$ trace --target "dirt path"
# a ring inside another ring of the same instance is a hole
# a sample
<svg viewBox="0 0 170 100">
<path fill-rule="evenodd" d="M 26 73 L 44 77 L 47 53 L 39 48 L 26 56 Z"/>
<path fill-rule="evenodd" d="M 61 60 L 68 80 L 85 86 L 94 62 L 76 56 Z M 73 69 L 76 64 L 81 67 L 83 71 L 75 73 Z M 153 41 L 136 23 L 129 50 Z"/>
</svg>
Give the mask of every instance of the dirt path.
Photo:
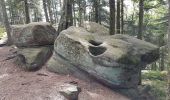
<svg viewBox="0 0 170 100">
<path fill-rule="evenodd" d="M 22 70 L 15 64 L 14 59 L 3 61 L 5 59 L 9 56 L 11 55 L 11 47 L 0 47 L 0 100 L 64 100 L 62 96 L 58 93 L 58 89 L 57 88 L 61 85 L 67 82 L 74 81 L 78 82 L 78 85 L 81 87 L 82 91 L 79 96 L 79 100 L 128 100 L 127 98 L 117 93 L 116 93 L 109 89 L 95 82 L 86 82 L 82 80 L 80 80 L 70 76 L 64 76 L 55 74 L 47 71 L 45 66 L 40 70 L 36 72 L 26 72 Z"/>
</svg>

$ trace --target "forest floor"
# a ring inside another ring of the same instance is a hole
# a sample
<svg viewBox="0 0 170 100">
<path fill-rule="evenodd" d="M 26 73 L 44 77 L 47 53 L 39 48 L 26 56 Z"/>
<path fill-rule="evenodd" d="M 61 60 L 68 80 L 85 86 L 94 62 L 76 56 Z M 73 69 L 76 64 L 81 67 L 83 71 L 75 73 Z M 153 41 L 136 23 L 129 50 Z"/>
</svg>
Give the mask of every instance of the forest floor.
<svg viewBox="0 0 170 100">
<path fill-rule="evenodd" d="M 48 72 L 45 65 L 41 70 L 34 72 L 27 72 L 21 69 L 19 65 L 15 64 L 15 59 L 8 59 L 7 61 L 7 58 L 12 56 L 14 51 L 11 47 L 0 47 L 0 100 L 64 100 L 62 96 L 60 95 L 58 91 L 58 87 L 63 84 L 69 82 L 74 81 L 78 82 L 78 86 L 81 87 L 81 91 L 79 95 L 79 100 L 127 100 L 129 99 L 101 85 L 96 82 L 92 81 L 85 81 L 69 76 L 58 75 L 54 73 Z"/>
</svg>

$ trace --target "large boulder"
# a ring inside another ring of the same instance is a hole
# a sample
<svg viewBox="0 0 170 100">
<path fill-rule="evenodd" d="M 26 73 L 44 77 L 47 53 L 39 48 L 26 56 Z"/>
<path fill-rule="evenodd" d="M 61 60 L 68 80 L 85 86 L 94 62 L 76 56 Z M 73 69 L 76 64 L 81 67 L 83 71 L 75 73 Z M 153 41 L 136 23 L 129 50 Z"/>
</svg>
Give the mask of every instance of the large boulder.
<svg viewBox="0 0 170 100">
<path fill-rule="evenodd" d="M 126 88 L 137 87 L 137 85 L 139 81 L 139 74 L 141 70 L 142 69 L 148 64 L 158 59 L 159 53 L 158 47 L 147 42 L 140 40 L 137 39 L 133 37 L 125 35 L 104 36 L 98 35 L 94 35 L 88 32 L 85 29 L 81 28 L 71 27 L 66 30 L 62 31 L 56 40 L 54 44 L 54 51 L 53 56 L 48 63 L 48 69 L 51 71 L 56 72 L 62 74 L 76 74 L 81 75 L 85 72 L 85 75 L 89 75 L 96 79 L 102 83 L 114 88 Z"/>
<path fill-rule="evenodd" d="M 17 52 L 18 53 L 17 62 L 20 64 L 24 64 L 23 69 L 30 71 L 34 71 L 40 69 L 46 62 L 51 56 L 53 51 L 53 47 L 51 46 L 47 46 L 49 47 L 44 47 L 28 48 L 19 48 Z"/>
<path fill-rule="evenodd" d="M 34 22 L 29 24 L 23 25 L 16 25 L 12 26 L 12 37 L 14 44 L 18 47 L 27 47 L 38 46 L 47 45 L 51 45 L 53 44 L 55 40 L 58 35 L 58 34 L 55 29 L 55 27 L 54 29 L 50 23 L 42 22 Z"/>
</svg>

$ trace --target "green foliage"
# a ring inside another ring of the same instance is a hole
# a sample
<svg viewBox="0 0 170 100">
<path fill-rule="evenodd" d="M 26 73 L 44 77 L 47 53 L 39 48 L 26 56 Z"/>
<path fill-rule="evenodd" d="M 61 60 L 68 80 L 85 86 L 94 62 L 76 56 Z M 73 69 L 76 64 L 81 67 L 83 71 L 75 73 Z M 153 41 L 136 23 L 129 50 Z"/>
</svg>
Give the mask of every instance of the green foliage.
<svg viewBox="0 0 170 100">
<path fill-rule="evenodd" d="M 165 100 L 166 96 L 166 89 L 167 83 L 166 79 L 167 75 L 167 72 L 163 71 L 164 72 L 156 71 L 148 71 L 150 72 L 142 73 L 143 83 L 143 84 L 148 85 L 150 85 L 151 89 L 150 91 L 152 95 L 157 99 L 155 100 Z"/>
<path fill-rule="evenodd" d="M 0 38 L 4 35 L 5 31 L 6 30 L 2 27 L 0 27 Z"/>
<path fill-rule="evenodd" d="M 150 42 L 159 46 L 161 46 L 165 45 L 165 38 L 167 31 L 167 20 L 168 8 L 165 2 L 164 1 L 166 0 L 145 0 L 144 3 L 144 15 L 143 32 L 143 36 L 146 41 Z M 127 19 L 125 19 L 125 25 L 127 28 L 125 27 L 125 30 L 127 34 L 135 36 L 138 34 L 138 13 L 139 13 L 138 9 L 134 9 L 130 15 L 129 13 Z M 132 0 L 134 3 L 134 8 L 138 7 L 139 1 L 140 0 Z"/>
<path fill-rule="evenodd" d="M 156 100 L 165 100 L 166 98 L 166 82 L 165 81 L 155 80 L 153 82 L 152 80 L 151 87 L 151 93 L 154 94 L 152 95 L 158 99 Z"/>
<path fill-rule="evenodd" d="M 146 73 L 144 73 L 142 74 L 142 78 L 146 80 L 148 79 L 149 80 L 156 80 L 165 81 L 166 80 L 167 72 L 154 71 L 150 71 Z"/>
</svg>

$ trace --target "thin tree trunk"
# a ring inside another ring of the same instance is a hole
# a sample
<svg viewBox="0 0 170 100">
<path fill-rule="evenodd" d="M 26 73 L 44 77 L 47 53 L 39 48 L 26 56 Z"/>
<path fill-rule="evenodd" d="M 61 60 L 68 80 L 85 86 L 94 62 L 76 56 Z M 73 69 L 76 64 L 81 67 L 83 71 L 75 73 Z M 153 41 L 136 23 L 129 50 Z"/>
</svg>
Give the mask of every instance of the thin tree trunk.
<svg viewBox="0 0 170 100">
<path fill-rule="evenodd" d="M 67 17 L 68 15 L 67 20 L 67 25 L 68 23 L 67 28 L 73 25 L 73 20 L 72 7 L 73 0 L 68 0 L 67 7 Z"/>
<path fill-rule="evenodd" d="M 99 8 L 99 4 L 98 0 L 94 0 L 93 6 L 95 11 L 95 22 L 98 23 L 99 21 L 99 10 L 98 12 Z"/>
<path fill-rule="evenodd" d="M 143 24 L 144 10 L 144 0 L 140 0 L 139 3 L 139 26 L 137 38 L 140 39 L 142 39 L 143 35 L 143 30 L 142 32 L 143 28 Z"/>
<path fill-rule="evenodd" d="M 132 20 L 130 21 L 134 22 L 135 10 L 135 3 L 133 1 L 133 9 Z"/>
<path fill-rule="evenodd" d="M 62 7 L 62 3 L 61 0 L 59 0 L 60 8 Z"/>
<path fill-rule="evenodd" d="M 165 49 L 166 50 L 164 46 L 161 45 L 166 45 L 163 43 L 165 43 L 164 39 L 162 42 L 162 36 L 160 38 L 159 36 L 159 40 L 160 54 L 160 64 L 159 69 L 160 71 L 164 71 L 165 69 L 165 51 L 166 53 Z M 164 37 L 164 34 L 163 36 Z"/>
<path fill-rule="evenodd" d="M 120 26 L 120 0 L 117 0 L 117 34 L 120 34 L 121 33 Z"/>
<path fill-rule="evenodd" d="M 124 32 L 124 0 L 121 0 L 121 34 L 125 33 Z"/>
<path fill-rule="evenodd" d="M 58 33 L 59 33 L 63 30 L 64 30 L 73 25 L 73 21 L 72 10 L 72 6 L 73 0 L 64 0 L 63 8 L 63 12 L 61 17 L 58 29 Z"/>
<path fill-rule="evenodd" d="M 157 71 L 155 70 L 157 70 L 157 66 L 155 61 L 151 66 L 151 70 Z"/>
<path fill-rule="evenodd" d="M 142 32 L 143 28 L 143 23 L 144 9 L 144 0 L 140 0 L 139 3 L 139 26 L 137 38 L 142 40 L 143 34 L 143 30 Z M 140 81 L 139 80 L 139 85 L 143 84 L 142 83 L 141 73 L 142 74 L 140 71 L 139 79 Z"/>
<path fill-rule="evenodd" d="M 36 8 L 34 10 L 34 22 L 38 22 L 39 20 L 38 16 L 38 12 Z"/>
<path fill-rule="evenodd" d="M 26 24 L 30 23 L 29 8 L 28 1 L 29 0 L 24 0 L 25 8 L 25 12 L 26 20 Z"/>
<path fill-rule="evenodd" d="M 74 26 L 76 26 L 76 19 L 75 6 L 75 0 L 72 1 L 74 1 L 73 4 L 73 13 L 74 17 L 73 18 Z"/>
<path fill-rule="evenodd" d="M 3 22 L 2 14 L 0 13 L 0 24 L 1 26 Z M 1 12 L 1 8 L 0 7 L 0 11 Z"/>
<path fill-rule="evenodd" d="M 92 12 L 90 10 L 88 17 L 89 20 L 87 21 L 91 21 L 91 14 Z"/>
<path fill-rule="evenodd" d="M 9 17 L 10 15 L 9 19 L 9 23 L 12 25 L 14 23 L 13 16 L 13 11 L 12 7 L 9 6 Z M 10 2 L 11 4 L 11 1 Z"/>
<path fill-rule="evenodd" d="M 49 19 L 47 9 L 47 0 L 43 0 L 43 7 L 45 15 L 46 21 L 47 22 L 49 22 Z"/>
<path fill-rule="evenodd" d="M 110 8 L 110 35 L 114 35 L 115 33 L 115 0 L 109 0 Z"/>
<path fill-rule="evenodd" d="M 5 1 L 4 0 L 0 0 L 0 3 L 3 15 L 3 19 L 6 30 L 8 39 L 7 44 L 8 45 L 12 45 L 12 40 L 10 32 L 11 32 L 11 28 L 9 23 L 7 14 L 6 9 Z"/>
<path fill-rule="evenodd" d="M 54 11 L 54 15 L 55 21 L 54 19 L 56 25 L 57 22 L 57 13 L 58 15 L 57 10 L 57 6 L 55 2 L 55 0 L 53 0 L 53 6 L 55 10 Z"/>
<path fill-rule="evenodd" d="M 102 24 L 101 12 L 100 12 L 102 9 L 101 4 L 101 0 L 99 0 L 99 18 L 98 16 L 99 20 L 99 24 Z"/>
<path fill-rule="evenodd" d="M 55 9 L 54 0 L 51 0 L 52 13 L 53 24 L 54 22 L 55 24 L 55 18 L 56 20 L 55 13 Z"/>
<path fill-rule="evenodd" d="M 164 58 L 165 60 L 164 55 L 163 53 L 162 55 L 161 62 L 160 71 L 164 71 L 165 69 Z"/>
<path fill-rule="evenodd" d="M 86 21 L 87 20 L 86 15 L 86 1 L 83 2 L 85 3 L 83 9 L 83 13 L 84 21 Z"/>
<path fill-rule="evenodd" d="M 51 0 L 47 0 L 48 10 L 50 19 L 50 23 L 53 24 L 53 17 L 51 16 L 53 16 L 51 8 Z"/>
<path fill-rule="evenodd" d="M 83 23 L 82 12 L 81 2 L 82 4 L 81 0 L 78 1 L 79 10 L 78 15 L 79 13 L 79 26 L 82 26 Z"/>
<path fill-rule="evenodd" d="M 170 65 L 170 0 L 168 0 L 169 8 L 169 13 L 168 16 L 169 14 L 168 21 L 168 65 Z M 170 68 L 168 68 L 168 77 L 167 75 L 168 83 L 168 89 L 167 96 L 167 100 L 170 100 Z"/>
</svg>

